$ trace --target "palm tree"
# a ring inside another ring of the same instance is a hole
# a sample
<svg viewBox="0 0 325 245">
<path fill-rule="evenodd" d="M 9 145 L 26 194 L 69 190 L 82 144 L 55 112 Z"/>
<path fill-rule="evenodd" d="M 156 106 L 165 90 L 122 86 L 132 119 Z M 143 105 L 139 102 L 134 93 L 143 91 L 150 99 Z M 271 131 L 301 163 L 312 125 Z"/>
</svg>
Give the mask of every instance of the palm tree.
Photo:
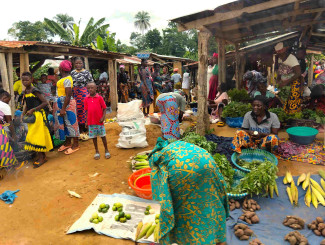
<svg viewBox="0 0 325 245">
<path fill-rule="evenodd" d="M 72 31 L 73 28 L 74 20 L 75 19 L 67 14 L 57 14 L 54 18 L 54 20 L 63 26 L 64 29 L 67 29 L 68 26 Z"/>
<path fill-rule="evenodd" d="M 82 46 L 90 45 L 96 38 L 99 34 L 105 32 L 106 30 L 109 26 L 109 24 L 104 24 L 106 18 L 102 18 L 95 23 L 94 22 L 94 18 L 90 18 L 84 31 L 80 36 L 80 20 L 78 24 L 74 23 L 73 25 L 73 29 L 71 30 L 69 29 L 65 30 L 61 25 L 54 21 L 46 18 L 44 18 L 44 22 L 45 22 L 49 29 L 59 36 L 60 36 L 61 39 L 69 42 L 73 45 L 77 45 Z"/>
<path fill-rule="evenodd" d="M 145 30 L 149 29 L 151 25 L 150 24 L 150 18 L 151 18 L 148 12 L 143 11 L 139 11 L 135 16 L 135 20 L 134 24 L 136 28 L 140 30 L 142 33 L 143 34 Z"/>
</svg>

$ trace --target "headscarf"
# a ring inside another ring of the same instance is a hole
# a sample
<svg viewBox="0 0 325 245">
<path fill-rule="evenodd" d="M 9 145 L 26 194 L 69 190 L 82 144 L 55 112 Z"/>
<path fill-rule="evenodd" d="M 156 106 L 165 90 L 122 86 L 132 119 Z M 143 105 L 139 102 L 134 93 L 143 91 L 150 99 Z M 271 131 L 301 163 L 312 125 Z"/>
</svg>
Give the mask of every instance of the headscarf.
<svg viewBox="0 0 325 245">
<path fill-rule="evenodd" d="M 71 71 L 72 67 L 72 63 L 68 60 L 65 60 L 60 63 L 60 68 L 64 71 L 68 72 Z"/>
<path fill-rule="evenodd" d="M 178 72 L 178 70 L 180 69 L 176 68 L 172 71 L 177 72 Z"/>
<path fill-rule="evenodd" d="M 279 42 L 275 47 L 276 54 L 277 53 L 282 53 L 286 52 L 287 48 L 285 47 L 284 46 L 283 42 Z"/>
<path fill-rule="evenodd" d="M 119 66 L 120 69 L 123 68 L 125 69 L 125 66 L 123 64 Z"/>
<path fill-rule="evenodd" d="M 213 57 L 216 58 L 218 58 L 218 53 L 213 53 Z"/>
<path fill-rule="evenodd" d="M 243 79 L 244 81 L 248 80 L 252 80 L 253 76 L 254 75 L 252 71 L 248 71 L 243 75 Z"/>
</svg>

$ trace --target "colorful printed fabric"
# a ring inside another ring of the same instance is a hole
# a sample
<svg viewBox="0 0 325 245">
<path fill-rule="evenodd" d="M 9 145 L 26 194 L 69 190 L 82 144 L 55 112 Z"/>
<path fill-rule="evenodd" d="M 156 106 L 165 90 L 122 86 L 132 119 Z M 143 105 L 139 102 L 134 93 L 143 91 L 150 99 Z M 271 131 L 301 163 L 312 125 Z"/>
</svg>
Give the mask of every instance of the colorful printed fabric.
<svg viewBox="0 0 325 245">
<path fill-rule="evenodd" d="M 75 70 L 74 69 L 71 73 L 71 78 L 72 76 L 73 80 L 74 87 L 78 87 L 83 88 L 81 87 L 86 87 L 89 82 L 93 82 L 94 81 L 92 76 L 90 72 L 88 70 L 82 69 L 81 71 Z"/>
<path fill-rule="evenodd" d="M 271 145 L 271 151 L 274 152 L 278 147 L 279 139 L 277 135 L 271 134 L 261 139 L 262 140 L 253 141 L 251 137 L 246 131 L 242 130 L 238 130 L 232 142 L 231 146 L 233 151 L 235 151 L 240 154 L 242 148 L 250 148 L 254 149 L 259 148 L 263 150 L 267 150 L 267 145 Z"/>
<path fill-rule="evenodd" d="M 229 215 L 228 199 L 226 193 L 226 185 L 217 165 L 210 154 L 203 149 L 194 145 L 182 141 L 178 141 L 171 143 L 158 138 L 157 143 L 149 159 L 149 163 L 152 170 L 151 175 L 151 182 L 153 195 L 153 199 L 159 201 L 161 206 L 160 213 L 160 233 L 159 244 L 165 245 L 174 243 L 181 244 L 197 244 L 214 245 L 218 243 L 226 241 L 226 219 Z"/>
<path fill-rule="evenodd" d="M 145 108 L 149 107 L 152 102 L 153 102 L 154 96 L 153 88 L 151 78 L 150 72 L 148 68 L 148 67 L 144 68 L 140 68 L 139 71 L 141 81 L 140 83 L 140 87 L 142 98 L 142 107 Z M 144 83 L 146 83 L 147 86 L 149 90 L 148 92 Z"/>
<path fill-rule="evenodd" d="M 78 137 L 80 136 L 78 124 L 77 120 L 76 107 L 76 101 L 73 99 L 71 99 L 69 104 L 66 108 L 66 115 L 63 117 L 59 116 L 59 115 L 64 103 L 65 97 L 59 97 L 57 101 L 54 105 L 53 111 L 54 111 L 55 124 L 54 129 L 55 133 L 55 137 L 60 140 L 65 140 L 66 137 Z"/>
<path fill-rule="evenodd" d="M 42 83 L 38 83 L 40 84 L 37 84 L 37 88 L 40 90 L 44 97 L 47 101 L 51 101 L 52 96 L 51 91 L 51 84 L 45 83 L 46 84 Z"/>
<path fill-rule="evenodd" d="M 27 124 L 28 130 L 25 141 L 25 145 L 24 149 L 28 151 L 47 152 L 53 149 L 52 136 L 51 138 L 50 131 L 47 116 L 44 109 L 39 110 L 41 111 L 36 111 L 33 113 L 36 119 L 34 123 Z M 33 88 L 31 92 L 26 95 L 24 91 L 24 99 L 26 103 L 26 107 L 27 111 L 37 107 L 43 102 L 34 94 L 40 92 L 37 88 Z"/>
<path fill-rule="evenodd" d="M 8 168 L 13 166 L 17 164 L 19 162 L 17 161 L 12 148 L 10 144 L 9 139 L 6 132 L 5 128 L 0 124 L 0 168 Z"/>
<path fill-rule="evenodd" d="M 121 83 L 120 85 L 121 89 L 121 101 L 122 103 L 126 103 L 130 102 L 128 101 L 129 97 L 128 86 L 129 85 Z"/>
<path fill-rule="evenodd" d="M 85 124 L 87 120 L 87 113 L 84 108 L 84 101 L 87 95 L 88 95 L 88 91 L 86 87 L 74 87 L 73 90 L 73 98 L 75 99 L 77 107 L 76 106 L 77 112 L 78 123 L 81 125 Z"/>
<path fill-rule="evenodd" d="M 289 114 L 294 114 L 292 113 L 300 112 L 302 109 L 301 105 L 302 101 L 302 94 L 301 87 L 301 83 L 298 79 L 291 84 L 291 88 L 289 97 L 284 106 L 284 110 Z"/>
<path fill-rule="evenodd" d="M 98 90 L 97 88 L 98 93 L 102 96 L 106 105 L 107 107 L 110 101 L 109 95 L 110 91 L 110 87 L 107 82 L 100 82 L 99 86 L 98 84 Z"/>
<path fill-rule="evenodd" d="M 178 105 L 175 98 L 173 96 L 169 95 L 170 96 L 165 96 L 158 100 L 157 102 L 157 106 L 158 106 L 161 113 L 161 128 L 163 136 L 166 139 L 174 139 L 178 140 L 180 138 L 179 119 L 179 114 Z"/>
<path fill-rule="evenodd" d="M 106 135 L 106 133 L 104 125 L 90 125 L 88 126 L 89 134 L 89 138 L 96 138 L 97 136 L 100 137 L 105 137 Z"/>
</svg>

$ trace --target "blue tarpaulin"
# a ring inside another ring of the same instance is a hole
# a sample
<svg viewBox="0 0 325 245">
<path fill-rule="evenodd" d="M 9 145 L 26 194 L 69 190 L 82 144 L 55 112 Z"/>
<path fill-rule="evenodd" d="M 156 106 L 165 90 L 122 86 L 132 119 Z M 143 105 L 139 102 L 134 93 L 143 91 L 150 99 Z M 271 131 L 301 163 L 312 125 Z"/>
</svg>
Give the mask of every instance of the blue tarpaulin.
<svg viewBox="0 0 325 245">
<path fill-rule="evenodd" d="M 261 210 L 256 211 L 260 221 L 259 223 L 250 225 L 239 219 L 242 213 L 242 209 L 236 209 L 230 213 L 230 216 L 227 221 L 227 243 L 232 245 L 241 244 L 245 245 L 249 244 L 249 241 L 240 241 L 234 234 L 234 227 L 237 223 L 243 223 L 248 225 L 254 232 L 254 234 L 251 240 L 257 237 L 264 245 L 282 245 L 290 243 L 284 240 L 285 235 L 295 230 L 281 224 L 287 215 L 294 215 L 302 218 L 305 222 L 305 228 L 302 230 L 297 230 L 308 239 L 310 245 L 319 245 L 320 243 L 325 237 L 315 235 L 312 231 L 307 228 L 307 224 L 309 224 L 319 216 L 325 219 L 325 207 L 319 204 L 317 209 L 311 204 L 310 208 L 306 206 L 304 200 L 305 194 L 307 189 L 303 190 L 301 186 L 298 186 L 299 198 L 297 207 L 293 207 L 290 202 L 286 192 L 286 187 L 291 185 L 283 185 L 283 177 L 278 177 L 277 182 L 279 193 L 279 198 L 274 193 L 274 198 L 253 197 L 261 207 Z M 311 177 L 320 184 L 320 176 L 316 175 L 312 175 Z M 293 177 L 296 184 L 298 177 Z"/>
</svg>

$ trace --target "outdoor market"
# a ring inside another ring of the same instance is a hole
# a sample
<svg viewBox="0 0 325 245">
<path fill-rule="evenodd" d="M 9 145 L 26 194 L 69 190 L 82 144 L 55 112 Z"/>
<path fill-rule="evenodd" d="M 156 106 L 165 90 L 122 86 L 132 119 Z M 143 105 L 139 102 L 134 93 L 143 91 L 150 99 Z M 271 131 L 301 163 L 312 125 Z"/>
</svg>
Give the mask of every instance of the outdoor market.
<svg viewBox="0 0 325 245">
<path fill-rule="evenodd" d="M 77 22 L 64 23 L 53 19 L 44 18 L 43 24 L 51 38 L 59 37 L 60 41 L 32 37 L 0 40 L 0 206 L 1 212 L 0 244 L 173 244 L 314 245 L 325 245 L 325 0 L 237 0 L 210 9 L 171 19 L 162 36 L 150 28 L 148 12 L 137 12 L 134 24 L 142 33 L 132 32 L 129 46 L 117 40 L 103 19 L 96 21 L 91 17 L 82 35 Z"/>
</svg>

